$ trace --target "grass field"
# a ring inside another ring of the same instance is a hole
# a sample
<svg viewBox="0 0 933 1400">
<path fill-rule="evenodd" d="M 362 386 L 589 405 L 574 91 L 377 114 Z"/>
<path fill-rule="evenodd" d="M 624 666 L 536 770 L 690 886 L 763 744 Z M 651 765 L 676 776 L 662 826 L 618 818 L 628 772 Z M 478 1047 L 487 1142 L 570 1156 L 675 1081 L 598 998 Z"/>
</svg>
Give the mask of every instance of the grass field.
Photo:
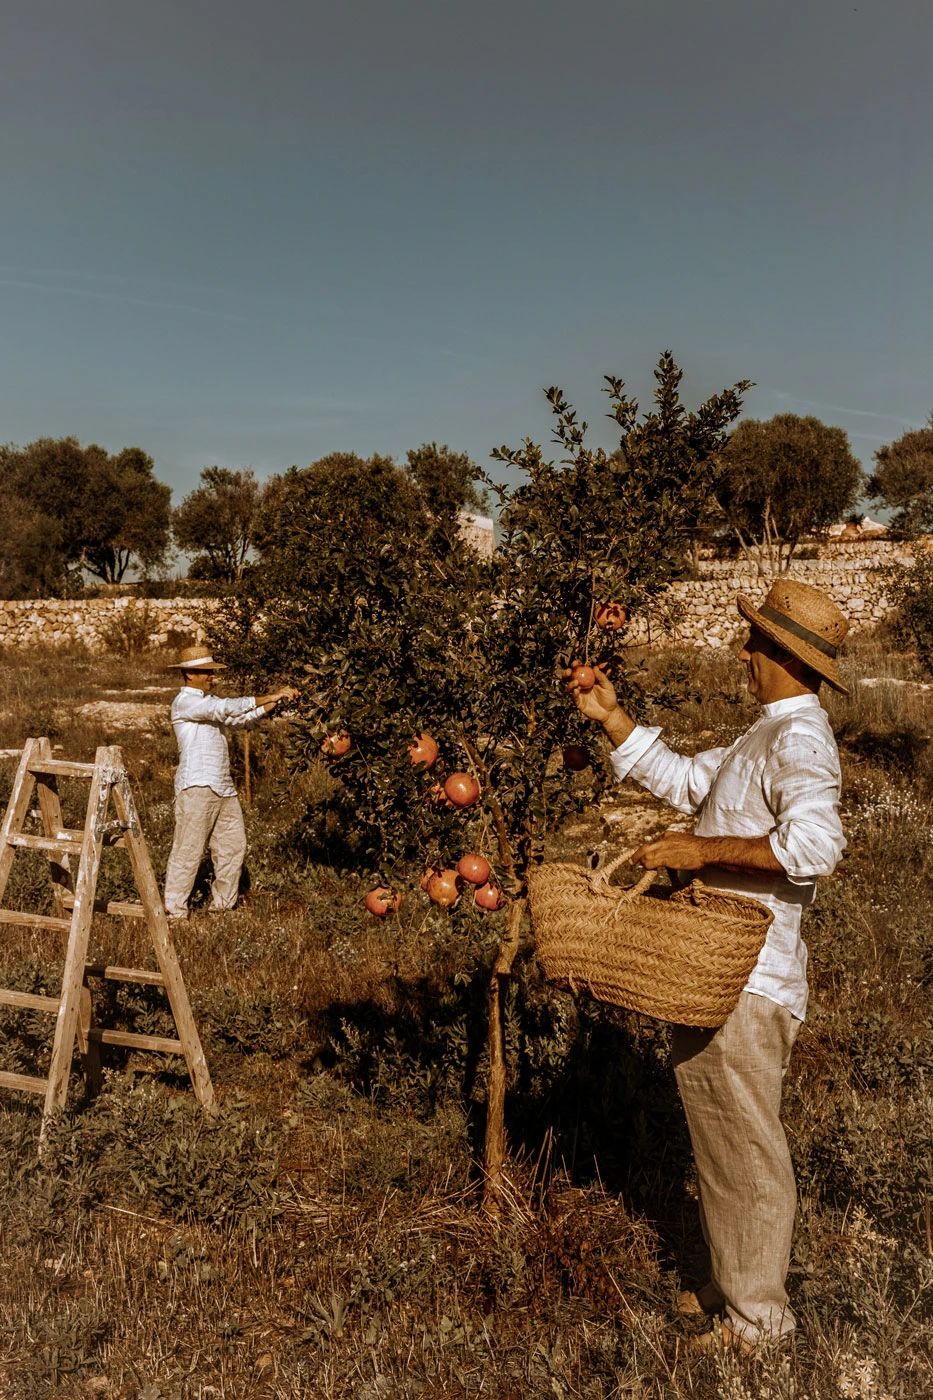
<svg viewBox="0 0 933 1400">
<path fill-rule="evenodd" d="M 478 1209 L 476 1156 L 483 1125 L 484 969 L 496 937 L 491 924 L 469 914 L 439 915 L 413 893 L 398 918 L 376 923 L 361 910 L 367 882 L 314 858 L 326 774 L 288 781 L 284 724 L 255 737 L 248 898 L 229 916 L 195 915 L 176 939 L 217 1092 L 218 1112 L 205 1117 L 192 1100 L 181 1063 L 114 1050 L 100 1098 L 84 1104 L 78 1075 L 46 1163 L 36 1162 L 37 1105 L 7 1093 L 0 1101 L 0 1144 L 8 1167 L 2 1186 L 0 1396 L 16 1400 L 97 1396 L 153 1400 L 265 1397 L 380 1398 L 695 1397 L 699 1400 L 916 1400 L 933 1394 L 933 918 L 932 696 L 900 684 L 857 689 L 853 701 L 830 704 L 843 752 L 848 853 L 807 919 L 813 1002 L 787 1082 L 785 1117 L 801 1193 L 790 1290 L 802 1327 L 783 1352 L 695 1360 L 670 1312 L 682 1270 L 697 1262 L 699 1236 L 689 1151 L 661 1027 L 547 988 L 529 957 L 522 963 L 508 1007 L 510 1207 L 496 1227 Z M 0 747 L 43 732 L 70 757 L 91 758 L 98 743 L 122 742 L 159 873 L 171 838 L 174 747 L 159 660 L 8 654 L 0 660 Z M 709 747 L 749 721 L 736 669 L 723 657 L 654 660 L 654 667 L 686 669 L 699 699 L 663 720 L 682 747 Z M 614 832 L 640 840 L 667 824 L 659 805 L 627 789 L 613 796 L 618 822 L 591 807 L 554 839 L 554 852 L 581 854 Z M 56 991 L 62 953 L 55 934 L 4 929 L 0 982 L 26 991 Z M 40 1072 L 48 1052 L 51 1017 L 3 1013 L 0 1067 Z M 124 987 L 97 1015 L 154 1034 L 171 1030 L 158 993 Z M 135 923 L 101 919 L 94 932 L 95 953 L 128 964 L 146 955 Z M 48 870 L 39 856 L 18 856 L 6 902 L 46 909 Z M 911 679 L 908 661 L 863 642 L 849 672 Z M 152 727 L 118 730 L 101 700 L 166 706 Z M 109 892 L 130 893 L 121 854 L 108 852 L 102 879 Z M 80 824 L 79 793 L 65 789 L 67 818 Z M 14 766 L 0 768 L 5 799 Z"/>
</svg>

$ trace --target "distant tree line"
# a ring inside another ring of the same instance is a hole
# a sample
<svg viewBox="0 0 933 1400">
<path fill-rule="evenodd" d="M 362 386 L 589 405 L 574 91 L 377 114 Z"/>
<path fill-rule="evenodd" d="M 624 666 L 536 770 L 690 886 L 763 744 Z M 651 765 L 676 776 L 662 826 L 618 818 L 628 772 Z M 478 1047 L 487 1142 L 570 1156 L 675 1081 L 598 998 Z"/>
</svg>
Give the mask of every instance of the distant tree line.
<svg viewBox="0 0 933 1400">
<path fill-rule="evenodd" d="M 429 509 L 441 519 L 461 509 L 484 509 L 480 470 L 468 456 L 432 441 L 408 452 L 403 467 L 377 455 L 365 460 L 351 453 L 334 453 L 309 466 L 259 482 L 251 469 L 207 466 L 198 484 L 173 511 L 170 488 L 156 478 L 154 461 L 141 447 L 126 447 L 116 454 L 69 438 L 39 439 L 23 448 L 0 444 L 0 505 L 5 527 L 0 559 L 0 596 L 8 598 L 59 596 L 80 592 L 89 577 L 110 584 L 122 582 L 130 569 L 146 579 L 165 569 L 173 548 L 190 556 L 189 577 L 225 586 L 239 582 L 255 554 L 268 547 L 271 532 L 281 528 L 286 499 L 295 501 L 295 479 L 356 479 L 362 467 L 379 473 L 390 466 L 416 485 Z M 735 545 L 769 574 L 786 570 L 800 542 L 850 514 L 863 494 L 894 512 L 890 527 L 906 537 L 933 530 L 933 415 L 927 427 L 907 433 L 875 452 L 875 471 L 866 479 L 843 430 L 810 417 L 782 414 L 766 421 L 747 419 L 737 425 L 716 462 L 711 491 L 691 512 L 689 534 L 683 542 L 686 561 L 704 541 Z"/>
<path fill-rule="evenodd" d="M 173 548 L 190 555 L 189 577 L 223 586 L 238 582 L 253 553 L 276 527 L 286 478 L 274 475 L 261 484 L 251 469 L 232 469 L 215 465 L 202 469 L 199 485 L 172 510 L 170 486 L 157 480 L 153 459 L 139 447 L 126 447 L 114 456 L 95 443 L 83 447 L 76 438 L 39 439 L 23 448 L 0 444 L 0 507 L 5 525 L 0 555 L 0 598 L 71 596 L 82 592 L 89 578 L 107 584 L 121 583 L 130 570 L 148 579 L 166 568 Z M 483 506 L 485 498 L 477 483 L 480 471 L 468 456 L 432 442 L 408 452 L 406 465 L 398 470 L 418 485 L 424 499 L 438 515 Z M 305 471 L 352 475 L 364 462 L 353 454 L 333 454 Z"/>
</svg>

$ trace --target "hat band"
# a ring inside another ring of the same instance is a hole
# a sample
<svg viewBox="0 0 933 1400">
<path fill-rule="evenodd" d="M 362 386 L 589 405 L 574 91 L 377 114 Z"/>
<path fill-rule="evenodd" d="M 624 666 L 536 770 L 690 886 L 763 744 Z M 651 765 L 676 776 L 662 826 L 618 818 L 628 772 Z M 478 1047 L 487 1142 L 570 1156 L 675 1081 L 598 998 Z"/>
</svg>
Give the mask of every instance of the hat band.
<svg viewBox="0 0 933 1400">
<path fill-rule="evenodd" d="M 184 661 L 177 663 L 180 669 L 189 668 L 194 668 L 216 664 L 212 656 L 208 655 Z"/>
<path fill-rule="evenodd" d="M 760 615 L 794 635 L 799 639 L 814 647 L 822 653 L 831 658 L 837 658 L 838 648 L 816 633 L 798 623 L 792 619 L 763 603 L 758 610 Z"/>
</svg>

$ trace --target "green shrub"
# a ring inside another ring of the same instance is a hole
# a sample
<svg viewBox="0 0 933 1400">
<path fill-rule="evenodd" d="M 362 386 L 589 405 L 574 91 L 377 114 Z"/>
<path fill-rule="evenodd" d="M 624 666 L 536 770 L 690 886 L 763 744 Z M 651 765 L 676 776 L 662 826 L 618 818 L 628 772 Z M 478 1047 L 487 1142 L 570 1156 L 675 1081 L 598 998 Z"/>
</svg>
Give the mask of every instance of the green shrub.
<svg viewBox="0 0 933 1400">
<path fill-rule="evenodd" d="M 53 1126 L 48 1159 L 51 1171 L 66 1180 L 92 1176 L 95 1198 L 116 1200 L 129 1194 L 141 1204 L 184 1219 L 243 1227 L 270 1220 L 280 1208 L 276 1180 L 281 1132 L 233 1099 L 207 1114 L 190 1095 L 176 1096 L 149 1082 L 133 1085 L 112 1077 L 107 1091 L 79 1116 L 60 1118 Z"/>
<path fill-rule="evenodd" d="M 896 610 L 894 621 L 894 634 L 898 643 L 915 651 L 922 666 L 928 674 L 933 674 L 933 551 L 919 552 L 912 566 L 894 565 L 885 571 L 885 585 L 888 595 Z"/>
</svg>

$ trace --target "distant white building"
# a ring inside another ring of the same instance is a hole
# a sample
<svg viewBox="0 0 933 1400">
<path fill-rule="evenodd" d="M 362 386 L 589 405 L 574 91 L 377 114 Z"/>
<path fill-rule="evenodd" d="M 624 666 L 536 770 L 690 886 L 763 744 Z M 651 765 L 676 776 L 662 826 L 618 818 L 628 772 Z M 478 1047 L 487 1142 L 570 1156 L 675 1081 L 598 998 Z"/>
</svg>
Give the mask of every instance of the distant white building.
<svg viewBox="0 0 933 1400">
<path fill-rule="evenodd" d="M 494 520 L 490 517 L 461 511 L 459 517 L 461 537 L 475 548 L 480 555 L 485 558 L 491 558 L 495 548 Z"/>
</svg>

